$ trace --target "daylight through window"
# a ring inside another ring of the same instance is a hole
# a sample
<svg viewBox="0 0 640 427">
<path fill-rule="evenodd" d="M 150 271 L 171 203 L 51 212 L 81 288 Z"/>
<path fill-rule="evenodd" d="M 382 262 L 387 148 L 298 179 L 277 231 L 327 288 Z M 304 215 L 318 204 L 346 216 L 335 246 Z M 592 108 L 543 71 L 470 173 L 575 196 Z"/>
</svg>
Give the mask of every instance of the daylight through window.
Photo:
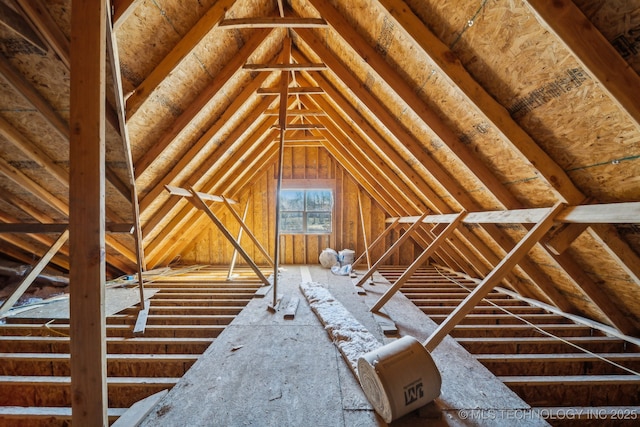
<svg viewBox="0 0 640 427">
<path fill-rule="evenodd" d="M 332 229 L 332 218 L 333 198 L 332 191 L 328 189 L 287 189 L 280 192 L 280 198 L 281 232 L 291 234 L 320 234 L 331 233 Z"/>
</svg>

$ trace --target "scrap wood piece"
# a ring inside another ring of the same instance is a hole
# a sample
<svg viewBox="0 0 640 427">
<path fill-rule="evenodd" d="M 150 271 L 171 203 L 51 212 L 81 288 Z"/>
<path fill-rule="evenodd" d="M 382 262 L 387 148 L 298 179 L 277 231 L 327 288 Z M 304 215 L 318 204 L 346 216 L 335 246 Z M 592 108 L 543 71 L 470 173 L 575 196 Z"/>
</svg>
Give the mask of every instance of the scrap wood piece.
<svg viewBox="0 0 640 427">
<path fill-rule="evenodd" d="M 357 363 L 360 356 L 380 347 L 381 343 L 340 303 L 332 295 L 322 284 L 315 282 L 302 282 L 300 288 L 311 308 L 324 326 L 327 332 L 352 371 L 357 378 Z"/>
<path fill-rule="evenodd" d="M 299 298 L 297 297 L 291 297 L 287 302 L 287 303 L 284 307 L 284 319 L 286 319 L 290 320 L 295 318 L 295 314 L 296 314 L 299 303 Z"/>
<path fill-rule="evenodd" d="M 385 336 L 393 336 L 399 333 L 398 329 L 395 323 L 391 318 L 384 308 L 382 308 L 377 312 L 373 313 L 375 319 L 382 331 Z"/>
<path fill-rule="evenodd" d="M 272 286 L 270 283 L 269 285 L 265 285 L 258 288 L 254 294 L 254 297 L 259 298 L 264 298 L 268 293 L 271 290 Z"/>
<path fill-rule="evenodd" d="M 145 300 L 143 309 L 139 310 L 138 315 L 136 322 L 134 326 L 133 333 L 135 335 L 140 335 L 144 334 L 146 327 L 150 306 L 150 300 Z"/>
</svg>

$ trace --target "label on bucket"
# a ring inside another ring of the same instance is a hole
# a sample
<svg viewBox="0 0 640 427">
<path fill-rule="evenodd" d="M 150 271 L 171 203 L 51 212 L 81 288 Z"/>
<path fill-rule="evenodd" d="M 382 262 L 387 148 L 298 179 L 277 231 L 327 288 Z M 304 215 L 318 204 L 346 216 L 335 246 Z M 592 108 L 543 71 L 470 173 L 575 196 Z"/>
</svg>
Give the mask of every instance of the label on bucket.
<svg viewBox="0 0 640 427">
<path fill-rule="evenodd" d="M 415 381 L 404 387 L 405 407 L 415 402 L 424 397 L 424 390 L 422 378 Z"/>
</svg>

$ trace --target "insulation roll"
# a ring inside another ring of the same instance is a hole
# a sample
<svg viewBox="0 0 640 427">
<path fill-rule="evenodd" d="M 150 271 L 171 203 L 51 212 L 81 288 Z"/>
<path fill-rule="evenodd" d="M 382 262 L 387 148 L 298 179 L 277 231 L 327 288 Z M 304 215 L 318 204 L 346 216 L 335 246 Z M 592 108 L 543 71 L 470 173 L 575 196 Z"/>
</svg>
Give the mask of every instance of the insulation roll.
<svg viewBox="0 0 640 427">
<path fill-rule="evenodd" d="M 430 354 L 418 340 L 410 336 L 406 336 L 363 355 L 358 361 L 358 376 L 362 387 L 368 399 L 378 414 L 388 423 L 404 415 L 429 403 L 440 395 L 441 381 L 441 376 Z"/>
</svg>

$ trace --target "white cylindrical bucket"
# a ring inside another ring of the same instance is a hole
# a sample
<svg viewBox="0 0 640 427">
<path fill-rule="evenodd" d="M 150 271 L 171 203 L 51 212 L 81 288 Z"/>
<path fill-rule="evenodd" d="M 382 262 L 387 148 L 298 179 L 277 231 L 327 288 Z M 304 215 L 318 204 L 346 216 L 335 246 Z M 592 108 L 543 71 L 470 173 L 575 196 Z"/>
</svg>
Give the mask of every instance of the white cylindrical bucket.
<svg viewBox="0 0 640 427">
<path fill-rule="evenodd" d="M 405 336 L 399 339 L 361 356 L 358 361 L 358 376 L 363 389 L 368 399 L 378 414 L 388 423 L 404 415 L 429 403 L 440 395 L 441 383 L 441 376 L 430 354 L 418 340 L 410 336 Z"/>
<path fill-rule="evenodd" d="M 341 265 L 345 266 L 343 265 L 353 264 L 353 263 L 355 259 L 355 251 L 348 249 L 344 249 L 339 252 L 339 258 Z"/>
</svg>

